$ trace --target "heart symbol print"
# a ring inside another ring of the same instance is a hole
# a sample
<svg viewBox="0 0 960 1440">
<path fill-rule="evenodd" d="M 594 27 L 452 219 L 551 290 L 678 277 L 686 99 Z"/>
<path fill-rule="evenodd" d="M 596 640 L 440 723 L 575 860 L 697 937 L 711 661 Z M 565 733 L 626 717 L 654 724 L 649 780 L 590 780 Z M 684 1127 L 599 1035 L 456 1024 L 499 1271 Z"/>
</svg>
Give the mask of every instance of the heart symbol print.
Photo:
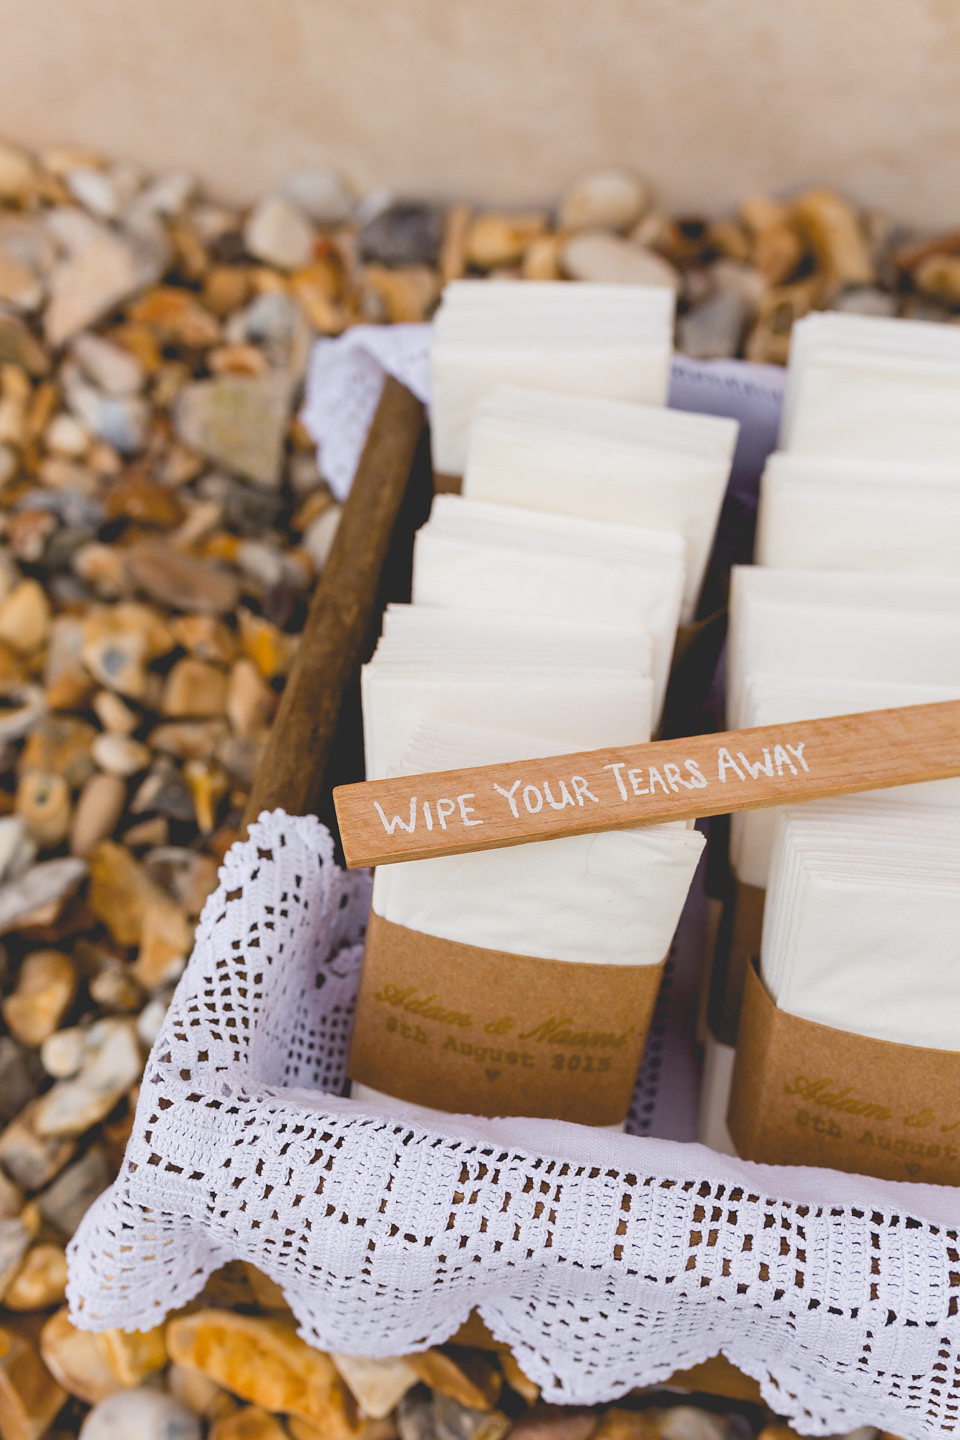
<svg viewBox="0 0 960 1440">
<path fill-rule="evenodd" d="M 500 1069 L 488 1069 L 485 1070 L 486 1078 L 492 1083 L 500 1077 L 501 1073 Z"/>
</svg>

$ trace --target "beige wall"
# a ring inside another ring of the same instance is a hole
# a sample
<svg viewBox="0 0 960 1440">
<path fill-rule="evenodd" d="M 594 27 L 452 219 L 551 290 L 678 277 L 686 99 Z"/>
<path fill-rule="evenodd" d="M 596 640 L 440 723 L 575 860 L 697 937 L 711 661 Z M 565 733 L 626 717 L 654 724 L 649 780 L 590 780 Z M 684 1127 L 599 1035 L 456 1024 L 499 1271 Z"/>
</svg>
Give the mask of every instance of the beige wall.
<svg viewBox="0 0 960 1440">
<path fill-rule="evenodd" d="M 0 133 L 37 145 L 69 139 L 159 166 L 191 166 L 224 198 L 248 199 L 290 168 L 333 160 L 361 186 L 384 185 L 408 194 L 514 202 L 551 200 L 572 172 L 605 161 L 629 163 L 650 176 L 669 207 L 721 209 L 749 191 L 782 189 L 825 180 L 907 219 L 960 224 L 960 0 L 0 0 Z"/>
</svg>

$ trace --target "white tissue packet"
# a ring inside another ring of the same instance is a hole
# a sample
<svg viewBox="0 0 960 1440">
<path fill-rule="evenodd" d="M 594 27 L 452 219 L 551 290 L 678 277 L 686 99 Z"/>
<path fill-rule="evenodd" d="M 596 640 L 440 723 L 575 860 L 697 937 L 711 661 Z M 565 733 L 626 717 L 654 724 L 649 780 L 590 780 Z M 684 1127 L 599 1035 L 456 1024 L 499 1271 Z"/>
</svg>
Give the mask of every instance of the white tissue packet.
<svg viewBox="0 0 960 1440">
<path fill-rule="evenodd" d="M 745 725 L 771 725 L 897 707 L 960 699 L 960 681 L 954 686 L 843 679 L 826 680 L 764 674 L 747 676 Z M 738 881 L 761 889 L 766 887 L 775 830 L 783 807 L 741 811 L 730 816 L 730 865 Z M 890 804 L 922 805 L 960 812 L 960 777 L 864 793 L 864 798 L 879 798 Z"/>
<path fill-rule="evenodd" d="M 476 502 L 452 495 L 438 495 L 427 523 L 417 534 L 414 549 L 413 597 L 415 604 L 483 610 L 520 617 L 561 619 L 581 623 L 644 628 L 652 639 L 655 718 L 662 708 L 680 610 L 684 580 L 684 545 L 680 538 L 667 532 Z"/>
<path fill-rule="evenodd" d="M 477 405 L 497 384 L 510 383 L 565 393 L 595 395 L 662 406 L 666 401 L 673 336 L 675 295 L 665 287 L 558 282 L 523 285 L 510 281 L 459 280 L 447 285 L 434 321 L 431 351 L 432 416 L 431 423 L 434 468 L 441 473 L 462 476 L 466 462 L 469 425 Z"/>
<path fill-rule="evenodd" d="M 938 323 L 830 312 L 812 314 L 796 322 L 792 334 L 780 438 L 781 449 L 808 454 L 869 460 L 960 464 L 960 328 Z"/>
<path fill-rule="evenodd" d="M 844 460 L 779 451 L 769 458 L 762 478 L 754 558 L 758 565 L 799 568 L 955 574 L 960 553 L 960 466 Z"/>
<path fill-rule="evenodd" d="M 471 427 L 462 494 L 470 499 L 671 531 L 683 539 L 686 549 L 686 573 L 681 622 L 693 619 L 712 545 L 738 434 L 736 420 L 582 395 L 561 396 L 551 392 L 501 385 L 478 405 Z"/>
<path fill-rule="evenodd" d="M 949 577 L 783 569 L 735 565 L 731 574 L 730 617 L 727 662 L 727 722 L 731 729 L 747 725 L 746 684 L 750 674 L 842 680 L 889 680 L 951 687 L 960 683 L 960 580 Z"/>
<path fill-rule="evenodd" d="M 778 822 L 769 875 L 761 952 L 761 974 L 770 996 L 781 1010 L 829 1026 L 877 1039 L 953 1051 L 960 1050 L 960 967 L 957 963 L 957 937 L 960 932 L 960 814 L 857 797 L 857 802 L 839 801 L 787 809 Z"/>
</svg>

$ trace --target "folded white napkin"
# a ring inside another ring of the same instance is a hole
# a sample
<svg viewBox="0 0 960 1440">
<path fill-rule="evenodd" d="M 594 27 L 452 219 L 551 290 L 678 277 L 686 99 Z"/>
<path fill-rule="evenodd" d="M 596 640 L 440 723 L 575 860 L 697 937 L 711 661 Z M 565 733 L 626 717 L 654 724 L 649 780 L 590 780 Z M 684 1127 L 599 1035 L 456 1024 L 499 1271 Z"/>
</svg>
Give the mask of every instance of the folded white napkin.
<svg viewBox="0 0 960 1440">
<path fill-rule="evenodd" d="M 727 720 L 731 729 L 746 725 L 746 681 L 750 673 L 830 679 L 888 680 L 950 686 L 960 684 L 960 579 L 941 576 L 875 574 L 739 566 L 732 569 L 727 670 Z"/>
<path fill-rule="evenodd" d="M 955 574 L 960 546 L 960 466 L 836 459 L 779 451 L 769 458 L 762 478 L 754 561 L 760 565 L 818 569 L 887 571 Z"/>
<path fill-rule="evenodd" d="M 951 325 L 832 312 L 811 314 L 798 322 L 793 328 L 780 437 L 781 448 L 808 454 L 885 461 L 960 463 L 960 329 Z"/>
<path fill-rule="evenodd" d="M 686 548 L 686 576 L 681 621 L 692 620 L 708 560 L 739 430 L 735 420 L 583 395 L 561 396 L 548 391 L 499 385 L 477 407 L 471 427 L 462 494 L 471 499 L 668 530 L 682 537 Z"/>
<path fill-rule="evenodd" d="M 418 725 L 425 721 L 512 730 L 544 736 L 553 754 L 604 744 L 638 743 L 650 737 L 653 720 L 654 686 L 649 674 L 650 645 L 646 632 L 545 620 L 515 622 L 509 615 L 398 606 L 387 611 L 384 634 L 371 661 L 360 674 L 367 778 L 382 778 L 397 771 Z"/>
<path fill-rule="evenodd" d="M 654 404 L 665 404 L 672 348 L 674 296 L 667 288 L 558 282 L 523 285 L 510 281 L 466 281 L 448 284 L 434 322 L 431 355 L 432 412 L 431 422 L 434 468 L 440 472 L 462 476 L 466 462 L 468 429 L 475 407 L 497 384 L 505 382 L 568 393 L 590 394 Z"/>
<path fill-rule="evenodd" d="M 960 699 L 960 682 L 953 687 L 885 681 L 829 680 L 765 674 L 747 676 L 744 716 L 745 725 L 766 725 L 861 712 L 876 709 Z M 766 887 L 775 832 L 782 806 L 739 812 L 730 816 L 730 863 L 735 875 L 742 883 L 761 888 Z M 960 777 L 867 793 L 863 797 L 885 800 L 887 804 L 921 805 L 960 812 Z"/>
<path fill-rule="evenodd" d="M 475 502 L 457 496 L 437 495 L 427 524 L 417 534 L 414 551 L 413 597 L 416 604 L 489 611 L 509 615 L 570 620 L 574 622 L 643 628 L 651 634 L 655 717 L 662 708 L 684 585 L 684 544 L 669 532 Z"/>
<path fill-rule="evenodd" d="M 841 801 L 788 809 L 779 820 L 771 862 L 762 940 L 761 975 L 771 996 L 780 1009 L 813 1021 L 877 1039 L 950 1050 L 960 1050 L 960 966 L 957 962 L 957 937 L 960 932 L 960 814 L 859 799 L 855 804 Z"/>
</svg>

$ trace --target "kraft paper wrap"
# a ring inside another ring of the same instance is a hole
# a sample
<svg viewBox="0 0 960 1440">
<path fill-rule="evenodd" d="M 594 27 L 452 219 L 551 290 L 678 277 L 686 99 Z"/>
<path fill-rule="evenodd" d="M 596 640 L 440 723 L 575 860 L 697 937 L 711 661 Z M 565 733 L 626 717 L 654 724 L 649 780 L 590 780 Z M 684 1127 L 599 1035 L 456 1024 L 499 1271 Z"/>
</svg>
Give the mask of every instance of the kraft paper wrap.
<svg viewBox="0 0 960 1440">
<path fill-rule="evenodd" d="M 726 901 L 718 935 L 714 961 L 711 971 L 707 1015 L 708 1024 L 715 1038 L 725 1045 L 736 1045 L 747 970 L 759 962 L 766 890 L 734 880 L 734 886 Z"/>
<path fill-rule="evenodd" d="M 880 1041 L 801 1019 L 778 1009 L 768 995 L 754 965 L 748 968 L 727 1125 L 741 1157 L 764 1163 L 827 1167 L 891 1180 L 960 1185 L 960 1053 Z"/>
<path fill-rule="evenodd" d="M 519 1115 L 566 1120 L 596 1126 L 620 1124 L 627 1115 L 664 965 L 628 966 L 566 962 L 506 953 L 425 935 L 371 914 L 348 1067 L 349 1078 L 406 1101 L 450 1112 L 494 1116 Z"/>
</svg>

